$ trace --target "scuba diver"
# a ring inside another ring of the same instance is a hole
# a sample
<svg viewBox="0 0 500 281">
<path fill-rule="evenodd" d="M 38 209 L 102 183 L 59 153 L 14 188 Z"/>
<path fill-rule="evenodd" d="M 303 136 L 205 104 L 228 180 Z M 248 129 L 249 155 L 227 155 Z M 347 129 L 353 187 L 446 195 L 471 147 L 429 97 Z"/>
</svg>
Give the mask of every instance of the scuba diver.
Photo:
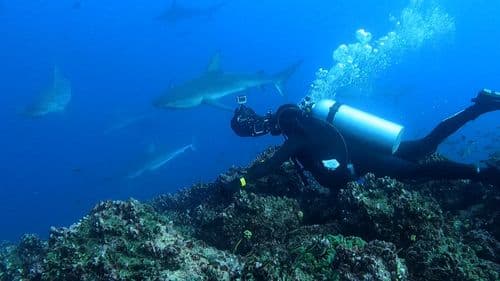
<svg viewBox="0 0 500 281">
<path fill-rule="evenodd" d="M 259 137 L 267 134 L 284 136 L 285 142 L 269 159 L 255 164 L 246 171 L 245 175 L 234 182 L 242 187 L 280 167 L 282 163 L 290 159 L 302 170 L 308 170 L 320 184 L 326 187 L 336 189 L 340 188 L 350 181 L 369 172 L 379 176 L 388 176 L 400 180 L 427 179 L 468 179 L 500 186 L 500 166 L 487 163 L 481 168 L 471 165 L 445 160 L 429 160 L 429 156 L 436 152 L 438 146 L 448 137 L 468 122 L 473 120 L 485 113 L 500 110 L 500 92 L 483 89 L 472 100 L 473 104 L 438 124 L 427 136 L 417 140 L 401 141 L 401 136 L 404 130 L 402 126 L 332 100 L 321 100 L 314 103 L 308 96 L 298 105 L 289 104 L 283 105 L 274 113 L 269 112 L 266 116 L 259 116 L 250 108 L 245 106 L 246 98 L 242 101 L 238 96 L 239 105 L 231 121 L 231 128 L 240 137 Z"/>
</svg>

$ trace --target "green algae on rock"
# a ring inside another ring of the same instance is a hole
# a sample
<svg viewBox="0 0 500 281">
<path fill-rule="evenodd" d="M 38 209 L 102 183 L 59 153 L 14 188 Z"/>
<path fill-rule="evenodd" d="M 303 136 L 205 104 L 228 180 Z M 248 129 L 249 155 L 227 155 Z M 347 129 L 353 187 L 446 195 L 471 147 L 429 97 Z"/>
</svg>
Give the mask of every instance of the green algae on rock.
<svg viewBox="0 0 500 281">
<path fill-rule="evenodd" d="M 423 195 L 416 191 L 411 190 L 409 186 L 389 178 L 376 178 L 373 174 L 369 174 L 363 178 L 363 183 L 354 182 L 348 183 L 347 187 L 339 192 L 340 217 L 345 230 L 353 234 L 369 239 L 380 239 L 392 242 L 402 246 L 409 245 L 416 239 L 433 239 L 444 223 L 442 211 L 436 201 L 431 197 Z"/>
<path fill-rule="evenodd" d="M 241 265 L 237 257 L 231 255 L 207 246 L 200 242 L 184 237 L 173 228 L 172 224 L 154 212 L 152 208 L 137 201 L 131 200 L 126 202 L 118 201 L 112 201 L 104 202 L 96 206 L 89 215 L 85 217 L 78 223 L 68 228 L 52 229 L 49 240 L 49 248 L 45 265 L 44 280 L 206 280 L 209 276 L 218 280 L 228 280 L 236 274 Z"/>
<path fill-rule="evenodd" d="M 7 244 L 0 246 L 0 280 L 246 280 L 250 281 L 285 280 L 324 280 L 425 281 L 429 280 L 498 281 L 500 269 L 500 188 L 464 180 L 454 181 L 413 181 L 403 182 L 388 178 L 380 178 L 369 174 L 336 190 L 324 190 L 306 173 L 307 185 L 301 178 L 293 162 L 286 162 L 276 171 L 242 190 L 228 191 L 228 181 L 244 174 L 244 169 L 235 168 L 222 175 L 213 184 L 199 184 L 172 194 L 162 195 L 152 200 L 151 205 L 132 200 L 126 201 L 107 201 L 99 204 L 82 220 L 68 228 L 53 228 L 47 243 L 31 235 L 24 236 L 18 245 Z M 272 148 L 265 151 L 259 158 L 266 159 L 274 153 Z"/>
<path fill-rule="evenodd" d="M 410 268 L 417 280 L 427 280 L 431 281 L 446 280 L 490 280 L 492 281 L 500 279 L 500 268 L 499 264 L 479 258 L 473 249 L 459 241 L 452 238 L 443 236 L 442 238 L 435 241 L 419 241 L 409 248 L 406 254 Z"/>
<path fill-rule="evenodd" d="M 43 241 L 36 236 L 31 234 L 26 234 L 21 239 L 18 245 L 6 244 L 0 246 L 0 280 L 40 280 L 43 272 L 43 260 L 45 257 L 47 249 L 47 243 Z"/>
</svg>

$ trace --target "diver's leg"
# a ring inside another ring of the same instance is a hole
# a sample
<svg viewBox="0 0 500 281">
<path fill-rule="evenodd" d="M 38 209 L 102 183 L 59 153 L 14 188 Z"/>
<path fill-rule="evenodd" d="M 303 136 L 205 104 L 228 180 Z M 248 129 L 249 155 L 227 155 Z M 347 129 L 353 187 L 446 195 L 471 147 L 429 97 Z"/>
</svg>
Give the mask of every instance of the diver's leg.
<svg viewBox="0 0 500 281">
<path fill-rule="evenodd" d="M 500 173 L 496 170 L 494 168 L 488 167 L 481 169 L 475 166 L 446 160 L 447 161 L 439 161 L 420 164 L 416 164 L 412 167 L 400 171 L 400 174 L 396 176 L 396 178 L 405 179 L 422 179 L 445 180 L 450 180 L 467 179 L 496 185 L 500 184 Z"/>
<path fill-rule="evenodd" d="M 474 104 L 446 119 L 436 126 L 428 135 L 423 138 L 418 140 L 402 142 L 396 154 L 399 157 L 409 160 L 417 160 L 434 153 L 439 145 L 449 136 L 454 133 L 468 122 L 474 120 L 484 113 L 500 110 L 500 93 L 487 90 L 481 90 L 477 97 L 471 100 L 475 103 Z"/>
<path fill-rule="evenodd" d="M 444 120 L 440 123 L 425 137 L 417 140 L 402 142 L 396 154 L 399 157 L 410 160 L 417 160 L 425 157 L 435 152 L 437 148 L 444 140 L 463 126 L 468 122 L 473 120 L 480 116 L 483 112 L 480 111 L 473 105 L 464 110 Z"/>
</svg>

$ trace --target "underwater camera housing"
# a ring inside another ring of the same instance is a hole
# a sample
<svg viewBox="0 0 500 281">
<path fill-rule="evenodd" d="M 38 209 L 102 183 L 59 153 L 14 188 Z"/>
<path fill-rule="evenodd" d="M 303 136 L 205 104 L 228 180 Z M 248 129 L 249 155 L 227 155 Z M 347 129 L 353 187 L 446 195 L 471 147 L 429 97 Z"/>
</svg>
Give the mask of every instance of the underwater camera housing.
<svg viewBox="0 0 500 281">
<path fill-rule="evenodd" d="M 237 102 L 239 105 L 243 105 L 247 103 L 248 100 L 246 95 L 240 95 L 236 97 L 237 101 Z"/>
<path fill-rule="evenodd" d="M 396 152 L 401 142 L 401 138 L 404 131 L 404 127 L 400 125 L 354 108 L 329 99 L 325 99 L 312 104 L 310 108 L 311 115 L 316 118 L 327 122 L 335 127 L 347 140 L 351 140 L 366 146 L 383 152 L 392 154 Z"/>
</svg>

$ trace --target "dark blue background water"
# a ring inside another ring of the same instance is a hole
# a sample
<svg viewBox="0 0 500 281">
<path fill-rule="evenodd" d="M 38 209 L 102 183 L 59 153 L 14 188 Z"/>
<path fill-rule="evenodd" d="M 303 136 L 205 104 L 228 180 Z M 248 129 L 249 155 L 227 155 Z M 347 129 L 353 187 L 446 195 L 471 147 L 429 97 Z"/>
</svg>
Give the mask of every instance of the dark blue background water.
<svg viewBox="0 0 500 281">
<path fill-rule="evenodd" d="M 50 225 L 69 225 L 83 215 L 99 200 L 134 198 L 147 199 L 159 193 L 170 192 L 200 181 L 210 181 L 230 166 L 246 164 L 267 145 L 281 142 L 280 138 L 241 139 L 234 136 L 229 127 L 230 113 L 205 106 L 185 111 L 162 111 L 151 107 L 151 100 L 171 86 L 202 74 L 212 54 L 221 52 L 223 69 L 238 72 L 276 72 L 301 58 L 304 62 L 288 83 L 288 101 L 296 102 L 305 95 L 319 67 L 331 67 L 331 52 L 340 44 L 354 41 L 354 31 L 362 26 L 372 32 L 375 38 L 387 33 L 392 27 L 387 15 L 399 13 L 408 1 L 323 0 L 309 1 L 231 1 L 211 17 L 192 19 L 172 25 L 154 19 L 169 6 L 169 1 L 109 0 L 54 1 L 42 0 L 0 0 L 0 221 L 0 239 L 16 239 L 24 232 L 35 232 L 45 236 Z M 352 102 L 357 106 L 406 125 L 409 137 L 421 136 L 441 119 L 465 106 L 478 89 L 485 87 L 500 88 L 499 52 L 500 5 L 487 0 L 465 3 L 448 0 L 440 3 L 456 20 L 456 31 L 453 37 L 408 53 L 401 62 L 375 81 L 375 92 L 382 90 L 391 94 Z M 461 141 L 444 144 L 441 150 L 454 159 L 474 163 L 499 146 L 489 145 L 489 140 L 498 136 L 499 114 L 495 112 L 468 126 L 454 138 Z M 34 120 L 21 117 L 17 113 L 37 96 L 50 80 L 55 63 L 72 82 L 73 99 L 66 112 Z M 180 156 L 157 172 L 132 180 L 125 178 L 153 144 L 163 150 L 175 149 L 195 139 L 197 150 Z M 287 101 L 271 88 L 249 92 L 249 103 L 262 113 Z M 147 116 L 124 129 L 106 133 L 107 129 L 124 119 L 143 115 Z M 181 1 L 189 6 L 210 6 L 214 1 Z M 227 98 L 224 103 L 235 106 L 233 98 Z"/>
</svg>

